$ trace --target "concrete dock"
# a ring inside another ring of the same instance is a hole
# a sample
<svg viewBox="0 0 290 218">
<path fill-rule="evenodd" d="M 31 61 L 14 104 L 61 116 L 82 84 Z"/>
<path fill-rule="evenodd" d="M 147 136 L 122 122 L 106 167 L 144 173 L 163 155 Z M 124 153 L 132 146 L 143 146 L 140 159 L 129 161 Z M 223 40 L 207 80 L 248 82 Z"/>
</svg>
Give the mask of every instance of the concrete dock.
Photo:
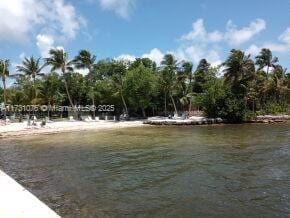
<svg viewBox="0 0 290 218">
<path fill-rule="evenodd" d="M 150 119 L 146 120 L 143 122 L 144 124 L 155 125 L 204 125 L 215 124 L 219 124 L 223 123 L 223 120 L 220 118 L 213 119 L 200 117 L 202 118 L 194 119 Z"/>
<path fill-rule="evenodd" d="M 60 218 L 60 216 L 58 215 L 36 197 L 19 184 L 16 181 L 0 170 L 0 217 L 3 218 Z"/>
</svg>

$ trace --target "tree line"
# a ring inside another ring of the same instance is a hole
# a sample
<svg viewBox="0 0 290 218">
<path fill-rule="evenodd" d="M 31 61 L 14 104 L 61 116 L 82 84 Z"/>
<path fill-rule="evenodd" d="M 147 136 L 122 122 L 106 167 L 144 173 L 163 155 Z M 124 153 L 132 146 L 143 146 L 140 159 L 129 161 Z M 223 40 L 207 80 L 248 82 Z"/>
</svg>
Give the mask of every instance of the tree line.
<svg viewBox="0 0 290 218">
<path fill-rule="evenodd" d="M 48 58 L 25 57 L 21 65 L 16 68 L 17 72 L 10 72 L 10 60 L 0 59 L 0 73 L 3 85 L 0 89 L 0 102 L 13 105 L 69 105 L 73 107 L 77 105 L 115 105 L 114 115 L 125 114 L 129 117 L 143 117 L 159 115 L 164 116 L 179 114 L 186 111 L 190 114 L 194 111 L 202 111 L 206 117 L 220 117 L 232 122 L 241 122 L 245 120 L 254 118 L 257 114 L 274 114 L 289 113 L 290 85 L 290 74 L 279 63 L 278 58 L 273 56 L 271 50 L 263 48 L 254 59 L 240 50 L 232 49 L 226 60 L 220 66 L 212 66 L 206 59 L 202 59 L 195 68 L 192 63 L 187 61 L 179 61 L 171 54 L 166 54 L 159 67 L 154 61 L 147 58 L 138 58 L 132 62 L 122 60 L 106 59 L 97 61 L 96 56 L 87 50 L 80 50 L 76 57 L 70 59 L 67 52 L 62 49 L 51 49 Z M 7 87 L 6 81 L 10 77 L 15 81 L 12 86 Z M 85 75 L 79 72 L 84 70 L 88 71 Z M 91 115 L 95 117 L 97 112 L 93 111 Z"/>
</svg>

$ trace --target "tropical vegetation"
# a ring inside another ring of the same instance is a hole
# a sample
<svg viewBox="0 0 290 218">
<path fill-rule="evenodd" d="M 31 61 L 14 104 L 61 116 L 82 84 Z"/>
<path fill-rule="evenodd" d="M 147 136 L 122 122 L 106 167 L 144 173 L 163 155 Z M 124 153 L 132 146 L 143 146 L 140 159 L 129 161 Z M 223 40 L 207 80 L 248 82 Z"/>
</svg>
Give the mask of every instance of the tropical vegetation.
<svg viewBox="0 0 290 218">
<path fill-rule="evenodd" d="M 70 59 L 68 53 L 61 49 L 51 49 L 48 58 L 43 59 L 31 57 L 24 59 L 21 65 L 17 66 L 16 72 L 12 72 L 9 60 L 0 59 L 0 74 L 2 81 L 2 88 L 0 88 L 0 101 L 7 105 L 55 105 L 62 106 L 69 105 L 73 107 L 80 105 L 114 105 L 114 111 L 104 112 L 110 115 L 117 115 L 126 114 L 126 118 L 136 117 L 179 115 L 186 112 L 190 115 L 201 113 L 208 117 L 220 117 L 232 122 L 240 122 L 251 119 L 260 114 L 282 114 L 289 113 L 290 87 L 290 75 L 284 67 L 279 64 L 278 58 L 273 56 L 272 52 L 265 48 L 254 58 L 242 51 L 235 49 L 231 50 L 226 60 L 220 66 L 212 66 L 206 59 L 202 59 L 196 67 L 189 61 L 179 61 L 171 54 L 166 54 L 159 67 L 154 61 L 147 58 L 138 58 L 132 62 L 123 60 L 107 59 L 97 61 L 96 56 L 87 50 L 81 50 L 74 58 Z M 94 109 L 91 114 L 93 118 L 98 114 L 105 113 Z M 42 116 L 50 116 L 54 114 L 48 111 L 47 115 L 36 113 Z M 65 112 L 53 116 L 68 116 Z M 11 82 L 7 87 L 7 80 Z"/>
</svg>

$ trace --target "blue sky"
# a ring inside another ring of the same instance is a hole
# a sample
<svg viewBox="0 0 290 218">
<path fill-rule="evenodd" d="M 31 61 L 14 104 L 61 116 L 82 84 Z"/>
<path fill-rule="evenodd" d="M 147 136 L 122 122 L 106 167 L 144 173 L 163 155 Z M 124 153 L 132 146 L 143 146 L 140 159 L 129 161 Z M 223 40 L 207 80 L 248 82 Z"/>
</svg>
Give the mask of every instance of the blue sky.
<svg viewBox="0 0 290 218">
<path fill-rule="evenodd" d="M 135 57 L 149 57 L 159 63 L 163 55 L 169 52 L 175 54 L 179 60 L 184 59 L 190 60 L 196 65 L 201 58 L 206 58 L 215 65 L 221 63 L 227 56 L 231 48 L 239 48 L 255 56 L 262 47 L 269 47 L 280 60 L 281 64 L 289 69 L 290 34 L 289 21 L 289 2 L 285 0 L 245 0 L 241 1 L 225 0 L 181 0 L 177 1 L 159 0 L 8 0 L 0 0 L 0 58 L 9 58 L 14 66 L 20 63 L 23 57 L 32 55 L 46 57 L 50 48 L 61 47 L 68 51 L 72 58 L 81 48 L 88 49 L 97 55 L 99 59 L 108 57 L 133 59 Z"/>
</svg>

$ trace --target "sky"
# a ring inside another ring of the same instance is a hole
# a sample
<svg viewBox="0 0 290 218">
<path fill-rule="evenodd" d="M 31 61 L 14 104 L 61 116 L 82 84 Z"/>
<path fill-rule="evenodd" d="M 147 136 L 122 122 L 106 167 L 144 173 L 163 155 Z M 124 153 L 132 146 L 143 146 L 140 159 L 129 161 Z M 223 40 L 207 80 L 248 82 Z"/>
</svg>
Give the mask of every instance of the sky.
<svg viewBox="0 0 290 218">
<path fill-rule="evenodd" d="M 80 49 L 87 49 L 96 54 L 98 59 L 109 58 L 132 60 L 136 57 L 149 57 L 159 64 L 166 53 L 173 53 L 178 60 L 190 60 L 196 66 L 201 58 L 207 58 L 213 65 L 217 65 L 224 61 L 231 49 L 238 48 L 253 56 L 257 55 L 261 48 L 270 48 L 275 56 L 279 58 L 281 64 L 289 69 L 290 36 L 289 17 L 289 0 L 245 0 L 241 1 L 235 0 L 171 0 L 0 0 L 0 58 L 11 59 L 12 68 L 20 64 L 23 58 L 27 56 L 42 57 L 47 57 L 49 49 L 61 47 L 69 53 L 70 58 L 74 57 Z"/>
</svg>

